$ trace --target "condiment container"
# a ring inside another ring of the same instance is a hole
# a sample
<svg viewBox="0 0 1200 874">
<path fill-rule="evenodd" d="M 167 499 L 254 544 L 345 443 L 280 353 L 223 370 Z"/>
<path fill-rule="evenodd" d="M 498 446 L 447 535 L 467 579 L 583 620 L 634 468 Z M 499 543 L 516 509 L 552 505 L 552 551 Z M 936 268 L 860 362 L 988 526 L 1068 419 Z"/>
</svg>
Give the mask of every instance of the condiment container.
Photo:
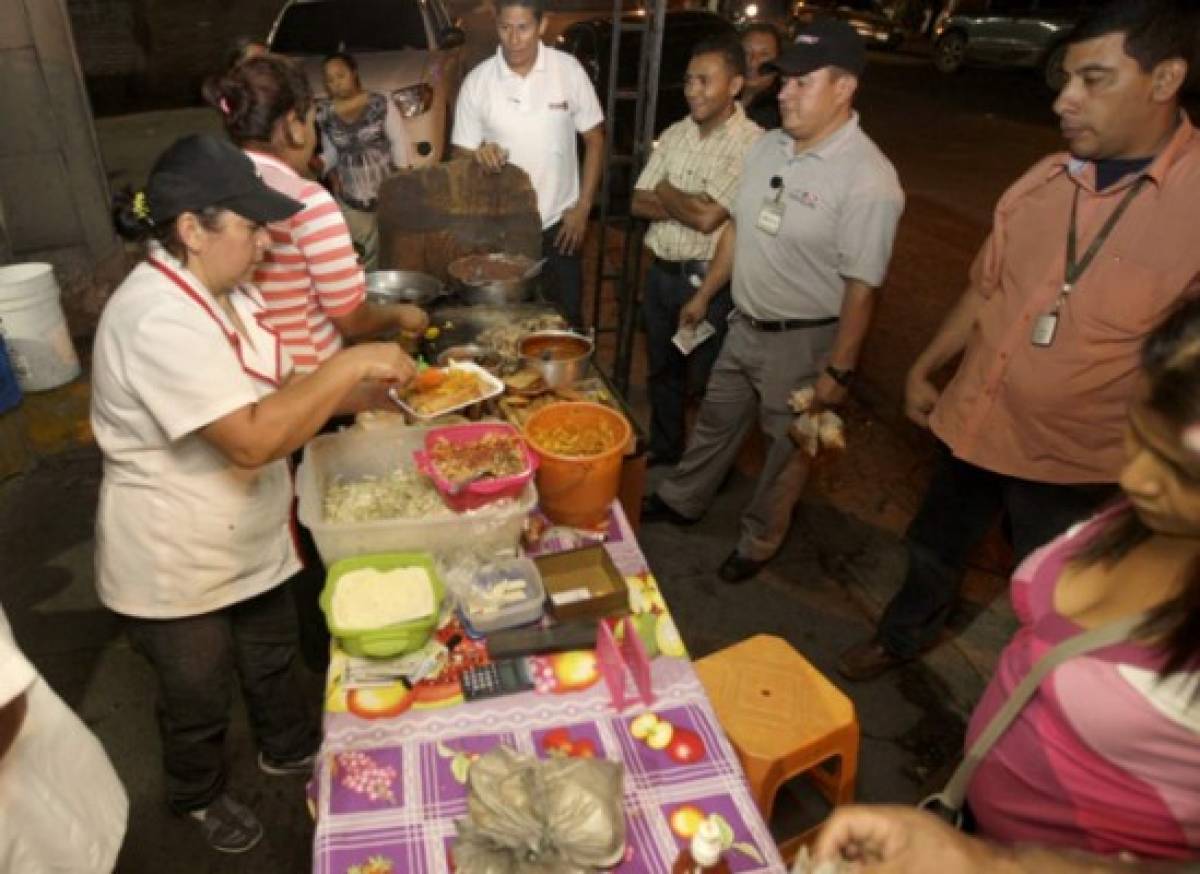
<svg viewBox="0 0 1200 874">
<path fill-rule="evenodd" d="M 545 593 L 540 574 L 534 562 L 526 558 L 499 559 L 481 567 L 473 580 L 461 606 L 464 617 L 474 631 L 485 634 L 534 622 L 543 616 Z"/>
</svg>

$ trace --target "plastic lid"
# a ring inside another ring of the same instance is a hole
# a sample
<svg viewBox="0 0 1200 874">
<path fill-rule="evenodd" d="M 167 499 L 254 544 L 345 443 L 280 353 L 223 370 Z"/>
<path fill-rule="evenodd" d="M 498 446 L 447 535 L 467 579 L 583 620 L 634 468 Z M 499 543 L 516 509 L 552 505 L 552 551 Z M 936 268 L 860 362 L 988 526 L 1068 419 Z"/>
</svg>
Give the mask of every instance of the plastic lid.
<svg viewBox="0 0 1200 874">
<path fill-rule="evenodd" d="M 709 816 L 698 827 L 692 838 L 690 846 L 690 853 L 694 862 L 699 865 L 707 867 L 717 864 L 720 860 L 722 849 L 721 831 L 716 821 Z"/>
</svg>

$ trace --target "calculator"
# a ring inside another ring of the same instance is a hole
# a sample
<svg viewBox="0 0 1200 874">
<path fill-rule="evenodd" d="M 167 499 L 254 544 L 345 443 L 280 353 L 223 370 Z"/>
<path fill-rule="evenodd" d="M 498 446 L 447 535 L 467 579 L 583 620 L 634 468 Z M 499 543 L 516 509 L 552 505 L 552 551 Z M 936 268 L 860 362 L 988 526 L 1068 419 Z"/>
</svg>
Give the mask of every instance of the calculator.
<svg viewBox="0 0 1200 874">
<path fill-rule="evenodd" d="M 496 661 L 464 670 L 460 676 L 460 681 L 464 698 L 468 700 L 499 696 L 532 690 L 535 686 L 532 676 L 531 664 L 529 658 L 516 658 Z"/>
</svg>

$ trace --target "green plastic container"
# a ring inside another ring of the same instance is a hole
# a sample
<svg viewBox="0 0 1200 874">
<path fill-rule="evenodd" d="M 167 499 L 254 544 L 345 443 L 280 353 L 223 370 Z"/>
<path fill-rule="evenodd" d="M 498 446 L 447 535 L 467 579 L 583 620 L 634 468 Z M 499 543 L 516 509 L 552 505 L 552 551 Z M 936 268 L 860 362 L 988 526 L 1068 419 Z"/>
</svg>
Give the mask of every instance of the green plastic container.
<svg viewBox="0 0 1200 874">
<path fill-rule="evenodd" d="M 417 650 L 426 643 L 436 626 L 440 606 L 445 594 L 444 585 L 440 579 L 432 555 L 422 552 L 405 553 L 385 553 L 353 557 L 338 561 L 328 570 L 327 581 L 319 599 L 330 633 L 339 640 L 345 652 L 354 657 L 389 658 Z M 332 613 L 332 600 L 339 579 L 348 572 L 368 568 L 380 571 L 387 571 L 406 567 L 419 567 L 427 571 L 433 591 L 435 607 L 431 616 L 366 631 L 341 629 L 335 625 Z"/>
</svg>

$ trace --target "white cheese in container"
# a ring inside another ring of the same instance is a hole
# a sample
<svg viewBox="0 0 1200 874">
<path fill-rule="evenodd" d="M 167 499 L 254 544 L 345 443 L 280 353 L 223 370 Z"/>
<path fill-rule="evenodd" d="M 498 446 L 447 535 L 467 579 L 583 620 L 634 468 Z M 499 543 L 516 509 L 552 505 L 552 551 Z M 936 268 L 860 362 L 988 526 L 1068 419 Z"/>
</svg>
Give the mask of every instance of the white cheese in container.
<svg viewBox="0 0 1200 874">
<path fill-rule="evenodd" d="M 419 567 L 407 567 L 384 571 L 366 568 L 351 571 L 339 577 L 332 598 L 333 623 L 342 631 L 355 631 L 370 630 L 428 617 L 435 609 L 433 589 L 427 571 Z"/>
</svg>

